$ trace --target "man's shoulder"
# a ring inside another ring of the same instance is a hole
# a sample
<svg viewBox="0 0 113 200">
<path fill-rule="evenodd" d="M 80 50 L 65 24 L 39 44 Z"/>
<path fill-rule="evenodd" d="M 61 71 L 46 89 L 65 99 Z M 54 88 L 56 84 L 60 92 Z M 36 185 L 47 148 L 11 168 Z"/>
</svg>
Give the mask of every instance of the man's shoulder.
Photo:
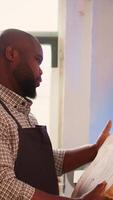
<svg viewBox="0 0 113 200">
<path fill-rule="evenodd" d="M 37 125 L 38 125 L 38 122 L 35 116 L 30 112 L 29 115 L 30 119 L 32 123 L 32 124 Z"/>
<path fill-rule="evenodd" d="M 11 129 L 12 126 L 16 126 L 16 124 L 15 124 L 13 119 L 12 118 L 0 102 L 0 132 L 1 130 L 4 131 L 9 131 L 7 130 Z"/>
</svg>

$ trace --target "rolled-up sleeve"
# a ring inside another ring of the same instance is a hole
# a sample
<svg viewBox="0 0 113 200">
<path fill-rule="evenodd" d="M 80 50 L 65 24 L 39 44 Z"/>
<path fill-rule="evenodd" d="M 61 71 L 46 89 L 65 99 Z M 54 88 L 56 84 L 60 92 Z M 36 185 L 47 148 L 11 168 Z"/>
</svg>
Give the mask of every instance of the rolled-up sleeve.
<svg viewBox="0 0 113 200">
<path fill-rule="evenodd" d="M 63 163 L 65 154 L 65 150 L 57 149 L 59 150 L 54 150 L 53 152 L 55 163 L 55 165 L 57 176 L 61 176 L 62 175 Z"/>
</svg>

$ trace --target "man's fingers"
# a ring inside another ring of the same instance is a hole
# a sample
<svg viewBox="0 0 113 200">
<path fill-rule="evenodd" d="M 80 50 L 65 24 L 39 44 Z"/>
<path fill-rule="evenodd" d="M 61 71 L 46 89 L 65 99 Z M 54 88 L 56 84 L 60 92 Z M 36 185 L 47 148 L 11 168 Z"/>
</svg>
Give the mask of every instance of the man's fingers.
<svg viewBox="0 0 113 200">
<path fill-rule="evenodd" d="M 97 185 L 94 189 L 89 192 L 84 194 L 82 197 L 83 200 L 103 200 L 104 197 L 103 197 L 105 190 L 105 188 L 107 184 L 104 180 L 103 182 Z"/>
<path fill-rule="evenodd" d="M 94 188 L 93 192 L 98 193 L 103 193 L 105 190 L 107 183 L 105 181 L 97 185 L 95 189 Z"/>
<path fill-rule="evenodd" d="M 110 119 L 107 124 L 103 130 L 102 133 L 99 137 L 96 143 L 97 147 L 97 151 L 99 149 L 106 139 L 110 134 L 110 130 L 112 126 L 112 122 Z"/>
<path fill-rule="evenodd" d="M 109 120 L 103 131 L 104 132 L 109 132 L 112 127 L 112 122 L 113 121 Z"/>
</svg>

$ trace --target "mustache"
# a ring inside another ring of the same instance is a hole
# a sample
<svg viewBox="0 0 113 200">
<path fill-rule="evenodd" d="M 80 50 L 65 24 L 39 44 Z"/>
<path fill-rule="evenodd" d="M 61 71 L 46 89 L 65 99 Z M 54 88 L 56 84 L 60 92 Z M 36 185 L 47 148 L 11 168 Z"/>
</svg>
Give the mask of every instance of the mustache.
<svg viewBox="0 0 113 200">
<path fill-rule="evenodd" d="M 36 79 L 36 81 L 41 82 L 42 80 L 41 76 L 38 76 Z"/>
</svg>

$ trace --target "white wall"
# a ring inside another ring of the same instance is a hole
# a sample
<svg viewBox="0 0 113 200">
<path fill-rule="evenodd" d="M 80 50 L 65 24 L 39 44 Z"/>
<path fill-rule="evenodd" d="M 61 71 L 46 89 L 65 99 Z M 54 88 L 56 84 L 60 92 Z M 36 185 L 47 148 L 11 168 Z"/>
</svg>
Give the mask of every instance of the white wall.
<svg viewBox="0 0 113 200">
<path fill-rule="evenodd" d="M 57 31 L 57 22 L 58 14 L 57 16 L 58 10 L 58 0 L 34 0 L 9 0 L 11 1 L 5 0 L 0 0 L 0 31 L 9 28 L 14 28 L 21 29 L 27 31 L 36 31 L 34 32 L 43 31 Z"/>
<path fill-rule="evenodd" d="M 91 111 L 90 134 L 90 142 L 94 142 L 98 135 L 98 134 L 102 129 L 106 122 L 110 119 L 113 121 L 113 28 L 112 24 L 113 14 L 113 1 L 111 0 L 94 0 L 92 10 L 93 14 L 93 18 L 92 41 L 92 61 L 91 82 L 91 106 L 90 113 Z"/>
<path fill-rule="evenodd" d="M 92 26 L 91 19 L 91 1 L 87 1 L 85 4 L 81 1 L 69 0 L 59 2 L 61 7 L 60 6 L 60 11 L 62 16 L 64 20 L 60 21 L 59 30 L 59 39 L 61 46 L 61 48 L 64 47 L 64 52 L 60 51 L 60 56 L 61 62 L 58 63 L 63 65 L 58 67 L 61 67 L 61 73 L 63 68 L 64 72 L 64 77 L 60 77 L 63 78 L 63 90 L 64 88 L 63 95 L 64 93 L 63 100 L 63 106 L 62 121 L 60 121 L 62 138 L 62 144 L 63 148 L 70 148 L 79 146 L 84 144 L 88 142 L 89 122 L 89 112 L 90 90 L 90 79 L 91 57 L 91 30 Z M 70 196 L 70 186 L 66 179 L 66 195 Z"/>
<path fill-rule="evenodd" d="M 86 0 L 65 0 L 60 2 L 61 9 L 60 9 L 63 20 L 59 21 L 60 23 L 59 30 L 60 42 L 60 62 L 61 73 L 65 75 L 61 77 L 61 82 L 63 86 L 63 99 L 62 104 L 63 110 L 62 115 L 60 123 L 61 127 L 62 143 L 59 144 L 65 148 L 70 148 L 79 146 L 92 141 L 94 142 L 108 119 L 113 119 L 113 28 L 112 24 L 113 14 L 113 0 L 96 0 L 92 1 Z M 66 182 L 65 195 L 70 196 L 72 188 L 66 178 Z M 72 181 L 72 174 L 68 174 L 68 180 Z M 64 48 L 64 53 L 61 49 Z"/>
</svg>

